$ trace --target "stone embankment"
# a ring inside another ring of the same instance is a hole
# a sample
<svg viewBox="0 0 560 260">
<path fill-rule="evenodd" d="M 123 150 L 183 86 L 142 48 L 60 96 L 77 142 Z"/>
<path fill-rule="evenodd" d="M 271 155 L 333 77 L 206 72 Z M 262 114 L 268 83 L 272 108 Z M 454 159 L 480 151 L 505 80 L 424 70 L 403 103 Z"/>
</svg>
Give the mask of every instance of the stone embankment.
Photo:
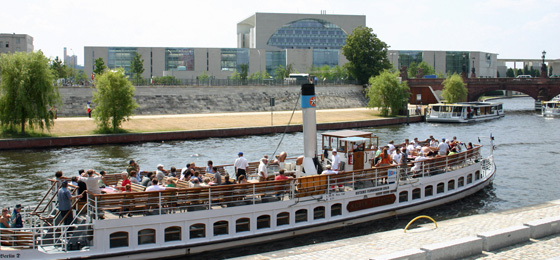
<svg viewBox="0 0 560 260">
<path fill-rule="evenodd" d="M 275 99 L 274 111 L 287 110 L 293 111 L 301 91 L 301 86 L 137 86 L 135 98 L 140 107 L 135 111 L 136 115 L 182 114 L 193 113 L 240 112 L 271 111 L 270 101 L 271 97 Z M 331 109 L 365 107 L 367 103 L 362 86 L 350 85 L 316 86 L 316 92 L 321 109 Z M 88 100 L 92 101 L 94 87 L 62 87 L 59 88 L 62 98 L 62 106 L 58 108 L 58 116 L 65 117 L 84 116 Z"/>
</svg>

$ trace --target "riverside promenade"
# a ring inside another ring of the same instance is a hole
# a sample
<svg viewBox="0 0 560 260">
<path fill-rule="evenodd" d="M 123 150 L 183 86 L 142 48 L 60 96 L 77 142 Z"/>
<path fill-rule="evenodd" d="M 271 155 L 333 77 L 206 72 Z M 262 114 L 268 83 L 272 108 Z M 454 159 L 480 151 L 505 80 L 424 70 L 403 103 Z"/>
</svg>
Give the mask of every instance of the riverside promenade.
<svg viewBox="0 0 560 260">
<path fill-rule="evenodd" d="M 506 259 L 510 260 L 521 259 L 549 259 L 560 260 L 560 200 L 532 206 L 453 219 L 437 222 L 437 229 L 434 223 L 423 221 L 417 228 L 408 230 L 400 229 L 360 236 L 328 242 L 235 258 L 239 260 L 250 260 L 327 259 L 489 259 Z M 493 243 L 507 246 L 482 252 L 465 257 L 455 257 L 458 252 L 472 245 L 472 240 L 477 238 L 477 234 L 489 237 L 496 236 Z M 534 239 L 527 233 L 525 224 L 535 224 L 539 221 L 543 222 L 552 221 L 549 226 L 542 226 L 543 230 L 555 233 Z M 463 243 L 453 249 L 448 247 L 449 250 L 435 257 L 436 252 L 430 257 L 415 255 L 413 253 L 425 253 L 421 248 L 431 249 L 448 246 L 455 242 Z M 416 216 L 410 215 L 411 219 Z"/>
</svg>

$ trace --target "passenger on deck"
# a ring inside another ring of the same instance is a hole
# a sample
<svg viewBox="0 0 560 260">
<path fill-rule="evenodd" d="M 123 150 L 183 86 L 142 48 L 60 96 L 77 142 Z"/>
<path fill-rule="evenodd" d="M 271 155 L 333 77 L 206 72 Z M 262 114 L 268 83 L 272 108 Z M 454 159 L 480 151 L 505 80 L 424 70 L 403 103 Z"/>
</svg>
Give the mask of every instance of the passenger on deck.
<svg viewBox="0 0 560 260">
<path fill-rule="evenodd" d="M 382 152 L 378 157 L 380 158 L 375 166 L 381 166 L 390 165 L 391 163 L 391 158 L 389 154 L 388 153 L 388 149 L 386 148 L 384 148 Z"/>
<path fill-rule="evenodd" d="M 221 175 L 219 172 L 217 167 L 213 167 L 211 172 L 214 176 L 214 181 L 215 185 L 220 185 L 222 184 L 222 180 Z"/>
<path fill-rule="evenodd" d="M 449 146 L 446 142 L 446 139 L 444 138 L 442 138 L 442 142 L 438 145 L 438 155 L 441 156 L 446 156 L 449 152 Z"/>
<path fill-rule="evenodd" d="M 134 170 L 138 173 L 140 172 L 140 168 L 138 164 L 134 161 L 136 160 L 130 160 L 129 162 L 129 166 L 127 166 L 126 170 L 129 175 L 131 171 Z"/>
<path fill-rule="evenodd" d="M 78 186 L 78 178 L 77 176 L 73 176 L 71 179 L 70 183 L 68 183 L 74 186 Z"/>
<path fill-rule="evenodd" d="M 147 187 L 145 191 L 158 191 L 165 190 L 166 188 L 159 185 L 158 184 L 157 178 L 154 178 L 152 181 L 152 185 L 148 187 Z"/>
<path fill-rule="evenodd" d="M 240 175 L 238 179 L 237 184 L 244 184 L 248 183 L 248 182 L 245 175 Z"/>
<path fill-rule="evenodd" d="M 120 189 L 123 191 L 126 191 L 126 184 L 131 185 L 131 182 L 126 171 L 125 171 L 121 173 L 122 181 L 121 186 L 116 187 Z"/>
<path fill-rule="evenodd" d="M 210 185 L 211 179 L 209 177 L 205 177 L 203 180 L 203 182 L 201 184 L 202 187 L 207 187 L 212 185 Z"/>
<path fill-rule="evenodd" d="M 397 165 L 402 164 L 402 158 L 401 149 L 400 147 L 396 147 L 394 152 L 393 152 L 391 156 L 392 160 L 392 164 L 396 164 Z"/>
<path fill-rule="evenodd" d="M 0 218 L 0 228 L 9 228 L 10 226 L 10 221 L 11 215 L 10 217 L 9 211 L 7 208 L 3 208 L 2 211 L 2 215 Z"/>
<path fill-rule="evenodd" d="M 177 177 L 177 172 L 176 167 L 172 166 L 170 169 L 168 176 L 171 177 Z"/>
<path fill-rule="evenodd" d="M 393 154 L 393 153 L 395 149 L 394 142 L 392 139 L 387 146 L 388 146 L 388 154 Z"/>
<path fill-rule="evenodd" d="M 326 169 L 321 173 L 321 175 L 325 175 L 338 174 L 338 172 L 337 171 L 333 171 L 332 168 L 332 166 L 330 165 L 326 165 Z"/>
<path fill-rule="evenodd" d="M 131 183 L 139 184 L 139 182 L 137 178 L 138 173 L 134 170 L 130 172 L 130 178 L 129 178 Z"/>
<path fill-rule="evenodd" d="M 146 187 L 148 187 L 150 184 L 153 178 L 153 173 L 151 172 L 147 172 L 149 173 L 145 176 L 143 178 L 141 182 L 141 186 L 142 185 Z M 157 179 L 156 180 L 157 182 Z"/>
<path fill-rule="evenodd" d="M 57 184 L 57 189 L 60 189 L 62 182 L 66 180 L 66 181 L 70 179 L 71 178 L 65 177 L 64 178 L 63 173 L 62 171 L 58 171 L 56 172 L 55 173 L 55 177 Z"/>
<path fill-rule="evenodd" d="M 275 180 L 286 180 L 290 178 L 291 177 L 288 177 L 284 175 L 285 171 L 284 169 L 280 169 L 279 172 L 279 173 L 275 178 Z"/>
<path fill-rule="evenodd" d="M 160 183 L 162 182 L 163 178 L 167 176 L 168 171 L 163 168 L 165 167 L 161 164 L 158 164 L 157 167 L 156 173 L 156 177 Z"/>
<path fill-rule="evenodd" d="M 439 144 L 439 143 L 434 137 L 430 135 L 430 138 L 429 147 L 433 148 L 437 148 Z"/>
<path fill-rule="evenodd" d="M 168 187 L 175 188 L 177 185 L 178 180 L 174 177 L 168 177 L 167 179 L 167 183 L 166 187 Z"/>
<path fill-rule="evenodd" d="M 21 209 L 23 208 L 21 204 L 17 204 L 14 209 L 11 216 L 10 221 L 11 219 L 10 226 L 12 228 L 22 228 L 23 226 L 23 222 L 21 214 Z"/>
<path fill-rule="evenodd" d="M 268 160 L 265 158 L 261 158 L 260 161 L 258 168 L 258 180 L 261 181 L 266 181 L 268 177 L 268 171 L 267 166 Z"/>
<path fill-rule="evenodd" d="M 193 162 L 186 165 L 186 168 L 183 168 L 180 179 L 181 180 L 189 181 L 194 174 L 195 163 Z"/>
<path fill-rule="evenodd" d="M 205 172 L 207 173 L 211 173 L 213 166 L 213 161 L 209 160 L 207 163 L 207 166 Z"/>
<path fill-rule="evenodd" d="M 340 163 L 340 157 L 338 155 L 336 150 L 333 150 L 332 153 L 332 164 L 331 166 L 334 171 L 339 171 Z"/>
<path fill-rule="evenodd" d="M 424 158 L 424 153 L 422 152 L 421 151 L 415 159 L 414 162 L 415 162 L 413 167 L 411 169 L 412 172 L 415 173 L 421 170 L 422 170 L 422 165 L 424 160 L 429 159 L 425 157 Z"/>
<path fill-rule="evenodd" d="M 58 208 L 60 212 L 60 217 L 65 217 L 68 213 L 68 215 L 64 220 L 64 225 L 69 225 L 71 224 L 73 219 L 72 206 L 72 200 L 76 198 L 81 198 L 83 194 L 77 194 L 79 195 L 72 196 L 71 192 L 67 189 L 68 187 L 68 183 L 69 182 L 65 181 L 60 185 L 62 185 L 58 192 Z M 126 176 L 126 171 L 125 174 Z"/>
<path fill-rule="evenodd" d="M 236 178 L 239 178 L 240 175 L 246 175 L 246 171 L 249 166 L 248 162 L 243 156 L 243 152 L 239 152 L 238 154 L 238 158 L 236 159 L 234 163 L 234 167 L 236 175 Z"/>
<path fill-rule="evenodd" d="M 422 147 L 421 146 L 420 142 L 416 136 L 414 139 L 413 145 L 414 143 L 414 147 L 417 149 Z"/>
<path fill-rule="evenodd" d="M 192 188 L 200 187 L 200 182 L 198 178 L 194 178 L 190 180 L 189 183 L 189 187 Z"/>
<path fill-rule="evenodd" d="M 473 149 L 473 145 L 470 141 L 467 146 L 467 150 L 469 150 Z"/>
<path fill-rule="evenodd" d="M 416 152 L 415 142 L 413 141 L 409 143 L 406 147 L 406 152 L 408 156 L 416 156 L 417 153 Z"/>
<path fill-rule="evenodd" d="M 106 186 L 106 185 L 103 178 L 101 179 L 99 179 L 98 184 L 100 188 L 105 188 Z M 106 172 L 102 170 L 101 172 L 100 170 L 100 175 L 103 177 L 105 177 Z"/>
<path fill-rule="evenodd" d="M 450 156 L 458 153 L 457 152 L 457 151 L 455 147 L 453 149 L 452 147 L 448 155 Z"/>
<path fill-rule="evenodd" d="M 198 183 L 202 183 L 202 178 L 200 172 L 196 171 L 195 171 L 193 176 L 192 176 L 190 180 L 191 182 L 196 179 L 197 181 L 198 179 Z"/>
<path fill-rule="evenodd" d="M 226 175 L 224 178 L 224 183 L 223 181 L 222 185 L 230 185 L 234 184 L 234 183 L 230 181 L 230 179 L 229 175 Z"/>
<path fill-rule="evenodd" d="M 105 178 L 101 176 L 101 175 L 92 169 L 89 169 L 87 172 L 82 175 L 79 179 L 86 183 L 88 191 L 95 194 L 101 194 L 101 191 L 99 187 L 99 180 Z"/>
</svg>

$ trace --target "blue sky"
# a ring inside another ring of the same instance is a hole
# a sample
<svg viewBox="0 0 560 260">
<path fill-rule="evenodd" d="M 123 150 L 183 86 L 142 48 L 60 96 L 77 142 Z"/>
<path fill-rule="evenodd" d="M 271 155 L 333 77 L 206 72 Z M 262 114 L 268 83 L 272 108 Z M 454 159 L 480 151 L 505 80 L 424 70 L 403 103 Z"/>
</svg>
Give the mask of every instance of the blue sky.
<svg viewBox="0 0 560 260">
<path fill-rule="evenodd" d="M 455 1 L 433 0 L 418 1 L 400 0 L 336 0 L 285 0 L 281 1 L 255 0 L 222 1 L 216 0 L 197 1 L 165 0 L 154 1 L 104 0 L 88 1 L 76 0 L 27 0 L 23 1 L 8 1 L 2 4 L 2 21 L 0 25 L 0 33 L 17 33 L 28 34 L 34 37 L 35 50 L 42 50 L 47 57 L 63 56 L 63 46 L 78 56 L 78 63 L 83 64 L 83 46 L 143 46 L 166 47 L 236 47 L 236 24 L 256 12 L 293 13 L 308 13 L 319 14 L 323 9 L 329 14 L 345 14 L 366 15 L 366 25 L 393 49 L 404 50 L 461 50 L 490 52 L 499 54 L 498 58 L 540 58 L 542 50 L 547 50 L 547 58 L 560 59 L 560 0 L 487 0 Z"/>
</svg>

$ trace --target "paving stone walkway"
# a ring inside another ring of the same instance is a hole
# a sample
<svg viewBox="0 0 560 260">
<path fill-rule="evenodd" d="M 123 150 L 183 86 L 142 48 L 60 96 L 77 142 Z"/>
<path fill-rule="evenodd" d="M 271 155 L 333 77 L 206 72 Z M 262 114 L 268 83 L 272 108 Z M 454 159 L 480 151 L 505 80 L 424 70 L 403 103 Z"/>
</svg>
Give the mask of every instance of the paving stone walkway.
<svg viewBox="0 0 560 260">
<path fill-rule="evenodd" d="M 409 249 L 416 249 L 426 245 L 468 237 L 474 237 L 481 233 L 513 226 L 518 226 L 531 221 L 546 218 L 560 216 L 560 200 L 538 205 L 503 211 L 465 217 L 438 222 L 438 228 L 432 223 L 424 224 L 415 229 L 410 229 L 405 233 L 402 229 L 383 232 L 323 243 L 241 257 L 235 259 L 244 259 L 257 260 L 272 259 L 276 260 L 285 259 L 367 259 Z M 528 242 L 514 245 L 490 252 L 484 252 L 480 255 L 467 258 L 465 259 L 560 259 L 560 233 L 539 239 L 532 239 Z"/>
</svg>

